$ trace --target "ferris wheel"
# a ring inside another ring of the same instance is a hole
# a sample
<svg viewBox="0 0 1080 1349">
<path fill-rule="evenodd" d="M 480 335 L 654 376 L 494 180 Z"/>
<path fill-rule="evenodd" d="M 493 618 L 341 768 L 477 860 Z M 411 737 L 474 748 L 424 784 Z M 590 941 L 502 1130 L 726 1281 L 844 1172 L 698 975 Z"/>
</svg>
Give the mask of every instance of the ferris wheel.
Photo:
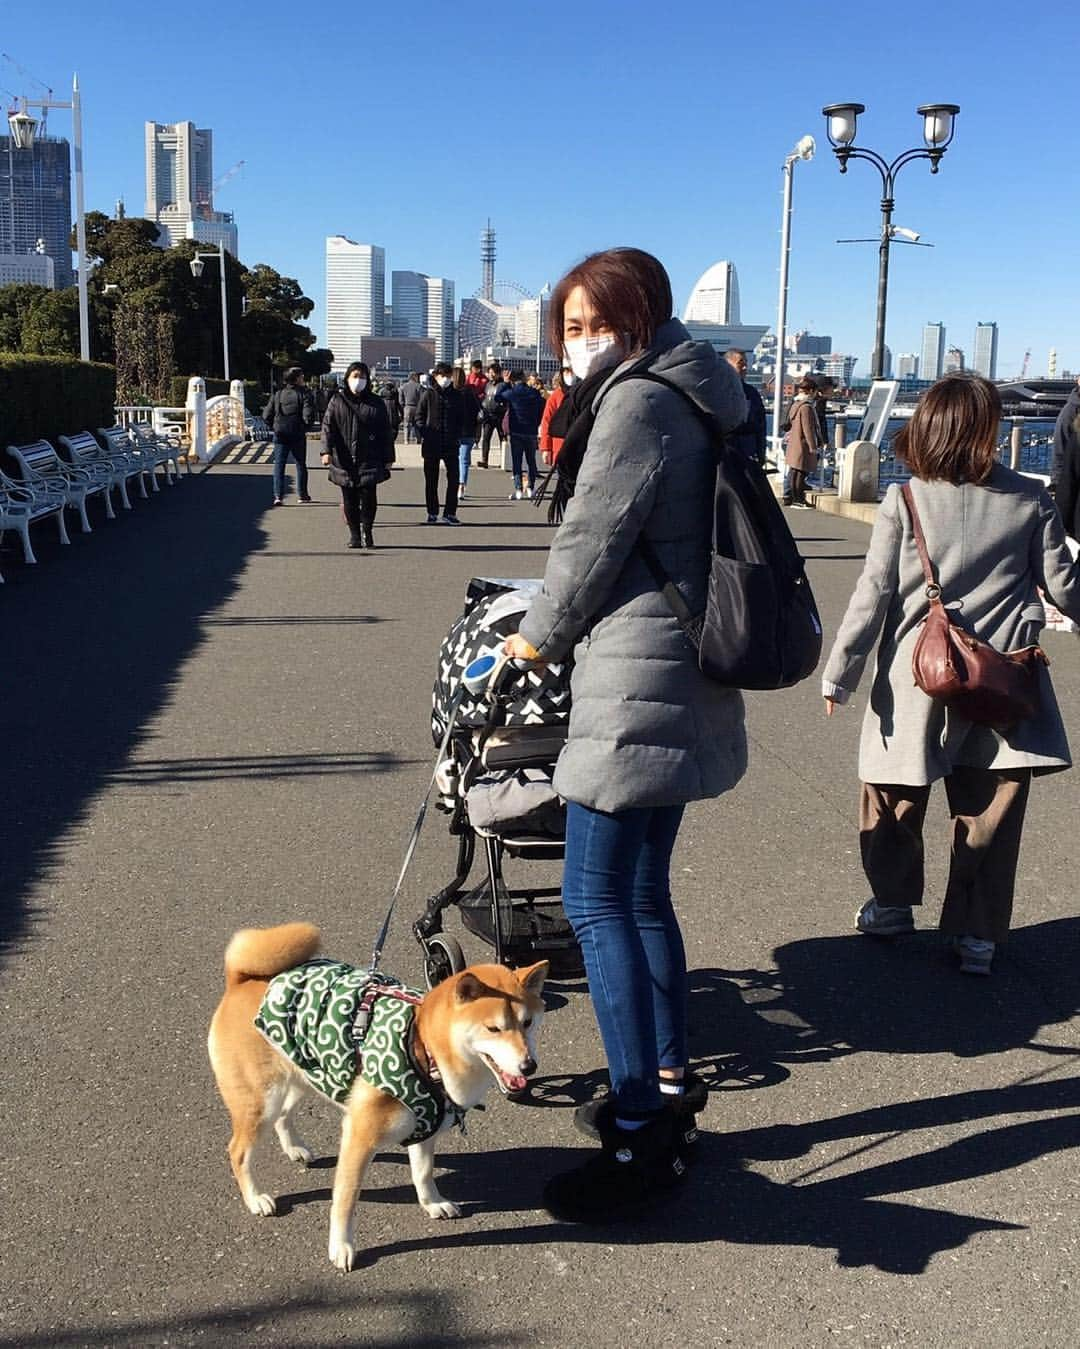
<svg viewBox="0 0 1080 1349">
<path fill-rule="evenodd" d="M 513 312 L 522 301 L 535 299 L 533 293 L 515 281 L 499 280 L 494 283 L 491 300 L 485 299 L 481 288 L 474 292 L 473 296 L 463 302 L 459 323 L 459 348 L 463 353 L 482 352 L 489 347 L 514 344 L 514 319 Z"/>
</svg>

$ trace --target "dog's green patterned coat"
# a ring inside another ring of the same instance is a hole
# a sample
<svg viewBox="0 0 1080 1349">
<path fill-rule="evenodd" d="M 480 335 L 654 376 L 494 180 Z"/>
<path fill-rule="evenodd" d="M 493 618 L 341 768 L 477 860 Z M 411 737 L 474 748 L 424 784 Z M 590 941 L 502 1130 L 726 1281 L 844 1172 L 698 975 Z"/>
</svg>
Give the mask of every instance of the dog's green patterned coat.
<svg viewBox="0 0 1080 1349">
<path fill-rule="evenodd" d="M 357 1076 L 401 1102 L 413 1112 L 417 1127 L 404 1143 L 421 1142 L 437 1132 L 447 1112 L 444 1092 L 417 1066 L 410 1048 L 416 1005 L 422 995 L 391 976 L 324 959 L 314 959 L 272 978 L 255 1019 L 255 1027 L 302 1072 L 314 1088 L 336 1103 L 343 1106 Z M 361 1012 L 369 1005 L 371 1015 L 365 1026 Z"/>
</svg>

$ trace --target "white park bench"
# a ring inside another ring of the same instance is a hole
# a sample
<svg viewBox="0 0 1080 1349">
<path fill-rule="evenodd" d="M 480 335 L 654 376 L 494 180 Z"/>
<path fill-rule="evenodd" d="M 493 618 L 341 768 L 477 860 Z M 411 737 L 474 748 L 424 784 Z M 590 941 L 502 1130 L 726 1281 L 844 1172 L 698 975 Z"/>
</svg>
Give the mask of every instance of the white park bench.
<svg viewBox="0 0 1080 1349">
<path fill-rule="evenodd" d="M 139 465 L 141 491 L 143 496 L 147 496 L 146 486 L 147 480 L 155 494 L 160 491 L 155 470 L 159 465 L 164 467 L 166 483 L 172 483 L 167 463 L 160 450 L 140 446 L 127 427 L 116 425 L 108 428 L 99 428 L 98 435 L 103 443 L 108 456 L 128 456 Z"/>
<path fill-rule="evenodd" d="M 86 431 L 68 436 L 60 436 L 57 441 L 66 453 L 66 458 L 75 467 L 82 468 L 108 479 L 110 487 L 119 488 L 123 508 L 130 511 L 131 505 L 127 489 L 128 479 L 135 477 L 141 480 L 145 465 L 139 463 L 131 453 L 106 454 L 94 436 Z M 142 484 L 142 496 L 147 497 L 146 484 Z"/>
<path fill-rule="evenodd" d="M 22 477 L 16 485 L 33 489 L 50 488 L 63 494 L 65 506 L 75 509 L 79 512 L 83 534 L 92 532 L 86 509 L 87 498 L 100 493 L 104 497 L 108 518 L 115 518 L 111 500 L 111 481 L 108 476 L 91 474 L 86 468 L 72 466 L 60 458 L 51 444 L 45 440 L 21 446 L 8 446 L 8 452 L 18 464 Z"/>
<path fill-rule="evenodd" d="M 30 525 L 41 519 L 56 516 L 61 545 L 70 543 L 64 518 L 65 498 L 63 493 L 47 487 L 35 488 L 17 483 L 0 472 L 0 540 L 7 530 L 13 530 L 21 536 L 25 563 L 36 564 L 37 560 L 31 545 L 29 533 Z"/>
<path fill-rule="evenodd" d="M 179 443 L 168 436 L 157 432 L 151 423 L 138 423 L 128 429 L 138 449 L 159 455 L 159 462 L 165 466 L 167 478 L 171 467 L 174 481 L 180 478 L 180 456 L 182 452 Z M 190 462 L 187 462 L 187 472 L 191 472 Z"/>
</svg>

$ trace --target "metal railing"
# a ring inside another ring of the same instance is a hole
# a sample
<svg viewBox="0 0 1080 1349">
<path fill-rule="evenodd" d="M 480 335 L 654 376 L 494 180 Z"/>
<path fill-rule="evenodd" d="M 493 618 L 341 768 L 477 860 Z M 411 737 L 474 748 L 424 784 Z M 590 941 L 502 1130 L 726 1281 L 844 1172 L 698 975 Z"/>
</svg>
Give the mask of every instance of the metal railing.
<svg viewBox="0 0 1080 1349">
<path fill-rule="evenodd" d="M 207 441 L 212 445 L 228 437 L 245 438 L 245 410 L 243 401 L 230 395 L 220 395 L 206 400 Z"/>
<path fill-rule="evenodd" d="M 126 428 L 149 423 L 157 434 L 165 436 L 183 446 L 190 443 L 190 432 L 189 415 L 184 407 L 153 407 L 146 405 L 118 405 L 114 408 L 115 424 Z"/>
<path fill-rule="evenodd" d="M 998 456 L 1002 462 L 1024 473 L 1049 476 L 1053 442 L 1054 419 L 1004 418 L 999 425 Z M 822 455 L 818 470 L 812 479 L 824 488 L 831 488 L 838 483 L 845 450 L 842 446 L 837 448 L 836 424 L 844 422 L 845 429 L 842 439 L 847 443 L 848 433 L 855 431 L 862 417 L 845 418 L 841 415 L 830 418 L 830 448 Z M 892 482 L 906 482 L 911 475 L 905 464 L 896 457 L 892 447 L 892 439 L 902 423 L 894 420 L 888 427 L 880 448 L 879 493 L 883 492 Z"/>
</svg>

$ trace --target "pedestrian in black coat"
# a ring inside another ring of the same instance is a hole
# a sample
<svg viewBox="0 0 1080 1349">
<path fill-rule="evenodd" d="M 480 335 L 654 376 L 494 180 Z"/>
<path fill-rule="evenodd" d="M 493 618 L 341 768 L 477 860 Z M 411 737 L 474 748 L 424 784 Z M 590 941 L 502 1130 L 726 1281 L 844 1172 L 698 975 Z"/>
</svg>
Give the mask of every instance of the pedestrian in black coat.
<svg viewBox="0 0 1080 1349">
<path fill-rule="evenodd" d="M 1054 432 L 1051 477 L 1056 503 L 1067 533 L 1075 539 L 1080 539 L 1080 378 L 1057 418 Z"/>
<path fill-rule="evenodd" d="M 370 370 L 363 362 L 354 362 L 348 368 L 343 386 L 336 392 L 327 408 L 322 427 L 324 442 L 322 461 L 329 471 L 329 479 L 341 488 L 344 515 L 350 531 L 348 546 L 374 548 L 373 529 L 377 506 L 377 484 L 390 477 L 389 465 L 392 446 L 389 419 L 384 401 L 370 390 Z"/>
<path fill-rule="evenodd" d="M 285 470 L 288 458 L 292 457 L 296 465 L 298 501 L 306 504 L 312 501 L 308 492 L 308 472 L 306 458 L 306 427 L 313 415 L 314 403 L 310 392 L 306 387 L 302 370 L 298 367 L 292 367 L 284 372 L 283 387 L 273 394 L 263 410 L 263 418 L 273 433 L 273 506 L 281 506 L 284 502 L 287 485 Z"/>
<path fill-rule="evenodd" d="M 745 352 L 739 349 L 731 348 L 723 354 L 739 376 L 747 405 L 747 419 L 728 434 L 726 443 L 764 468 L 766 463 L 767 420 L 765 408 L 758 390 L 745 381 L 747 362 Z"/>
<path fill-rule="evenodd" d="M 380 395 L 385 403 L 391 430 L 391 448 L 390 463 L 396 462 L 396 451 L 393 444 L 396 440 L 402 420 L 403 412 L 397 385 L 392 381 L 384 381 L 380 387 Z"/>
<path fill-rule="evenodd" d="M 445 362 L 435 366 L 433 383 L 424 389 L 417 409 L 416 426 L 421 438 L 421 450 L 424 469 L 427 516 L 426 523 L 460 524 L 456 513 L 460 478 L 459 451 L 466 418 L 466 406 L 462 392 L 453 387 L 451 366 Z M 443 514 L 439 516 L 439 465 L 445 466 L 447 483 Z"/>
</svg>

